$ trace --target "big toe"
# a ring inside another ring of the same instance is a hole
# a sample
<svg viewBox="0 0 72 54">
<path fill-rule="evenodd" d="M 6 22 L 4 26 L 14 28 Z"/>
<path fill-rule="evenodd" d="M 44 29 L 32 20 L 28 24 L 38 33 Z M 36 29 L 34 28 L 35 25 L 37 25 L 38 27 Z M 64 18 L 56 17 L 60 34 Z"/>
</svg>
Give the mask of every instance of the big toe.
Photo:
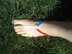
<svg viewBox="0 0 72 54">
<path fill-rule="evenodd" d="M 12 24 L 17 25 L 23 25 L 24 23 L 24 21 L 22 20 L 12 20 Z"/>
</svg>

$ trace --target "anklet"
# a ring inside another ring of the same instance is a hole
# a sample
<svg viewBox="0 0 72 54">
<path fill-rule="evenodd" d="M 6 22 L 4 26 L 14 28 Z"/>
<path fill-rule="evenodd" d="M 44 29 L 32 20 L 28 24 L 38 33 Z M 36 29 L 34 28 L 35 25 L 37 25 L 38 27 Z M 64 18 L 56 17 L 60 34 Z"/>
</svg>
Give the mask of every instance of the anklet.
<svg viewBox="0 0 72 54">
<path fill-rule="evenodd" d="M 46 22 L 48 21 L 46 20 L 44 21 L 42 21 L 35 25 L 35 27 L 41 26 L 40 25 L 45 23 Z M 48 34 L 44 32 L 37 28 L 36 29 L 37 31 L 42 34 L 46 36 L 48 36 Z"/>
<path fill-rule="evenodd" d="M 42 21 L 37 24 L 34 26 L 27 25 L 23 27 L 26 28 L 36 28 L 37 31 L 45 36 L 48 36 L 48 34 L 44 32 L 39 29 L 38 30 L 38 26 L 40 26 L 40 25 L 45 23 L 46 22 L 48 21 L 46 20 L 44 21 Z"/>
<path fill-rule="evenodd" d="M 45 24 L 43 23 L 47 22 L 47 20 L 43 21 L 42 21 L 35 25 L 36 26 L 38 27 L 39 26 L 42 24 Z"/>
</svg>

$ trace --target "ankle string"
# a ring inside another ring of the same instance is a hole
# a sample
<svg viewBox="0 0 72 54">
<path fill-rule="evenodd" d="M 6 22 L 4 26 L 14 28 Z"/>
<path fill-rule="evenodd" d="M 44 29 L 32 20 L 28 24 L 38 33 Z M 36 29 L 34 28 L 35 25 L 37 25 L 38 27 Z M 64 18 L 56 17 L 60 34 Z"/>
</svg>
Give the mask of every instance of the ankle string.
<svg viewBox="0 0 72 54">
<path fill-rule="evenodd" d="M 36 27 L 40 26 L 40 25 L 45 23 L 46 22 L 48 21 L 46 20 L 44 21 L 42 21 L 35 25 L 38 26 Z"/>
<path fill-rule="evenodd" d="M 44 32 L 39 29 L 36 28 L 37 31 L 42 34 L 46 36 L 48 36 L 48 34 Z M 44 21 L 42 21 L 35 25 L 36 27 L 40 26 L 40 25 L 45 23 L 46 22 L 48 21 L 46 20 Z"/>
</svg>

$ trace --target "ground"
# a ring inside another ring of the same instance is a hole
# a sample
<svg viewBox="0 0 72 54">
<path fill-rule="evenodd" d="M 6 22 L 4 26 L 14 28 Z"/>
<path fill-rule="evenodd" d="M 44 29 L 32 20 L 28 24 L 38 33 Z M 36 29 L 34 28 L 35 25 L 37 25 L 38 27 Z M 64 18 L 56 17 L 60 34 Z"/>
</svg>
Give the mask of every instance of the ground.
<svg viewBox="0 0 72 54">
<path fill-rule="evenodd" d="M 0 11 L 0 54 L 72 54 L 72 43 L 62 38 L 56 37 L 51 37 L 53 36 L 49 37 L 45 37 L 31 38 L 26 38 L 16 34 L 14 31 L 12 23 L 11 22 L 13 18 L 14 20 L 14 17 L 19 15 L 21 12 L 17 12 L 18 10 L 13 7 L 16 7 L 16 4 L 15 6 L 13 5 L 8 5 L 11 4 L 7 2 L 6 4 L 5 1 L 7 0 L 0 0 L 1 1 L 3 2 L 0 2 L 0 8 L 1 6 Z M 22 18 L 22 16 L 18 17 L 21 18 Z"/>
<path fill-rule="evenodd" d="M 39 53 L 44 54 L 72 54 L 72 50 L 71 52 L 72 48 L 72 43 L 62 38 L 56 37 L 45 37 L 31 38 L 26 38 L 16 34 L 14 31 L 13 26 L 11 23 L 11 22 L 10 18 L 8 21 L 7 18 L 5 20 L 4 18 L 0 20 L 0 35 L 1 33 L 0 38 L 0 47 L 1 45 L 0 50 L 0 54 L 25 54 L 23 53 L 28 54 L 36 54 L 34 53 L 41 54 Z"/>
</svg>

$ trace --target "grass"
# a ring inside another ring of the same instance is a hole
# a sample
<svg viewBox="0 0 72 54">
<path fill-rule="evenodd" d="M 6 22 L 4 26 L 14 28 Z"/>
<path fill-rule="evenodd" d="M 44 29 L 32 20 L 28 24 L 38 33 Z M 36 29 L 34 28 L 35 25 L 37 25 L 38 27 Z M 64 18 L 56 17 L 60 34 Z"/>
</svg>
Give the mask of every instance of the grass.
<svg viewBox="0 0 72 54">
<path fill-rule="evenodd" d="M 53 36 L 48 37 L 44 37 L 32 38 L 34 37 L 30 38 L 23 37 L 19 35 L 17 35 L 14 31 L 13 26 L 11 22 L 14 18 L 19 16 L 19 18 L 22 18 L 22 16 L 20 16 L 20 13 L 22 12 L 18 12 L 18 10 L 14 7 L 18 7 L 13 5 L 12 5 L 7 1 L 10 1 L 10 0 L 0 0 L 0 54 L 72 54 L 72 43 L 62 38 L 58 37 L 51 37 Z M 15 1 L 16 0 L 12 0 L 11 1 Z"/>
</svg>

